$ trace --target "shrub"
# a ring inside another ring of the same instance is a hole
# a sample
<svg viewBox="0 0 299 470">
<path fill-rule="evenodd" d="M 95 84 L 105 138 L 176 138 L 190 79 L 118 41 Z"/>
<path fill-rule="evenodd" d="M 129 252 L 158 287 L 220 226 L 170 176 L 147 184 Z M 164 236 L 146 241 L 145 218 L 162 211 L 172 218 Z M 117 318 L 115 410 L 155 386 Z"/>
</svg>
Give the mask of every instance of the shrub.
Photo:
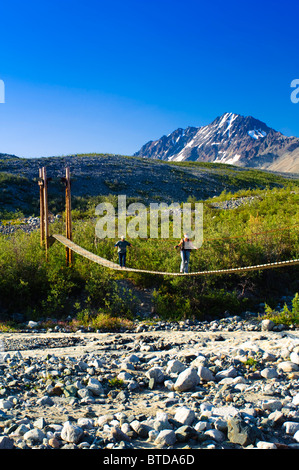
<svg viewBox="0 0 299 470">
<path fill-rule="evenodd" d="M 110 330 L 131 329 L 133 325 L 131 320 L 121 317 L 111 316 L 110 314 L 102 312 L 94 313 L 87 309 L 85 309 L 78 313 L 76 319 L 73 323 L 73 326 L 75 323 L 77 327 L 81 325 L 85 327 L 90 327 L 94 329 L 112 331 Z"/>
<path fill-rule="evenodd" d="M 280 311 L 273 310 L 269 305 L 265 304 L 265 314 L 263 318 L 272 320 L 276 324 L 284 324 L 289 326 L 293 324 L 299 324 L 299 296 L 297 292 L 292 301 L 292 306 L 291 311 L 285 302 L 283 309 Z"/>
<path fill-rule="evenodd" d="M 137 310 L 137 302 L 132 289 L 127 288 L 124 279 L 136 288 L 147 286 L 156 289 L 154 300 L 156 311 L 163 319 L 197 318 L 219 316 L 227 309 L 232 313 L 238 313 L 247 308 L 251 301 L 251 295 L 257 302 L 280 295 L 279 289 L 289 288 L 292 293 L 298 290 L 298 268 L 294 267 L 258 272 L 249 272 L 238 275 L 216 275 L 189 277 L 173 277 L 149 274 L 112 271 L 75 254 L 73 266 L 66 268 L 65 263 L 65 248 L 57 242 L 49 250 L 49 262 L 44 261 L 44 250 L 40 246 L 39 231 L 28 234 L 18 231 L 8 237 L 0 235 L 0 310 L 9 313 L 19 312 L 36 319 L 47 316 L 62 318 L 67 315 L 86 311 L 88 316 L 75 320 L 85 323 L 117 323 L 114 319 L 132 319 Z M 198 271 L 243 266 L 298 257 L 299 249 L 298 220 L 298 197 L 296 185 L 277 189 L 246 191 L 245 195 L 259 195 L 251 204 L 244 204 L 232 210 L 219 210 L 211 207 L 210 203 L 224 198 L 243 196 L 245 191 L 212 199 L 204 202 L 204 241 L 199 250 L 191 254 L 190 271 Z M 137 239 L 132 240 L 133 248 L 128 252 L 127 266 L 156 271 L 179 272 L 180 254 L 174 247 L 178 240 L 168 239 Z M 85 201 L 78 200 L 78 207 L 73 225 L 73 240 L 81 246 L 107 259 L 118 262 L 113 239 L 95 240 L 95 221 L 93 217 L 85 219 L 80 218 L 81 213 L 94 215 L 94 208 Z M 284 317 L 284 322 L 297 322 L 298 308 L 297 303 L 290 312 L 286 307 L 279 315 Z M 51 225 L 51 231 L 58 233 L 64 228 L 62 222 Z M 107 197 L 116 202 L 116 196 Z M 94 204 L 100 199 L 93 199 Z"/>
</svg>

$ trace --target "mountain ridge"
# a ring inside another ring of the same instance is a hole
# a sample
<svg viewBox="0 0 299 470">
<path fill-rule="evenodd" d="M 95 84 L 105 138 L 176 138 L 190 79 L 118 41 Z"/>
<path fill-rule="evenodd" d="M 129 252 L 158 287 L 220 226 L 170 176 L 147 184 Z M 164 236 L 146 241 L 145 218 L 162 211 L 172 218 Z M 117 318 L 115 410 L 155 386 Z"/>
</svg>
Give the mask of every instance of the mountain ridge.
<svg viewBox="0 0 299 470">
<path fill-rule="evenodd" d="M 26 158 L 14 158 L 0 159 L 0 218 L 11 218 L 10 213 L 20 211 L 27 215 L 37 215 L 39 211 L 39 188 L 38 184 L 39 168 L 46 166 L 48 178 L 52 178 L 48 188 L 49 208 L 53 213 L 64 211 L 64 186 L 61 180 L 65 175 L 65 168 L 70 167 L 72 186 L 72 209 L 87 207 L 88 201 L 97 198 L 109 198 L 115 202 L 118 195 L 125 194 L 129 200 L 148 204 L 154 202 L 164 202 L 168 204 L 175 202 L 187 202 L 190 197 L 194 200 L 200 201 L 219 195 L 224 191 L 234 192 L 248 189 L 272 187 L 280 187 L 297 180 L 297 176 L 290 173 L 276 173 L 263 170 L 251 169 L 217 163 L 185 162 L 171 162 L 127 156 L 102 154 L 88 155 L 83 154 L 57 157 Z"/>
<path fill-rule="evenodd" d="M 154 141 L 148 141 L 134 156 L 177 162 L 184 161 L 191 161 L 221 163 L 232 164 L 243 167 L 247 167 L 277 171 L 299 173 L 299 137 L 288 137 L 268 126 L 263 122 L 251 116 L 242 116 L 238 114 L 225 112 L 223 115 L 216 117 L 208 126 L 180 128 Z"/>
</svg>

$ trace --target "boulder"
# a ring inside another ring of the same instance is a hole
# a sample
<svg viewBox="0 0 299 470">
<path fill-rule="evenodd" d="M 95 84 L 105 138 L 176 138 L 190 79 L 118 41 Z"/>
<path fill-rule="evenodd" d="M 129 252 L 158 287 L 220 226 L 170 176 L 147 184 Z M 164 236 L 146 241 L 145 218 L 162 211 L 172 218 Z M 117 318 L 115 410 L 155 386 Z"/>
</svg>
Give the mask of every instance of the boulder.
<svg viewBox="0 0 299 470">
<path fill-rule="evenodd" d="M 158 436 L 156 438 L 155 443 L 156 445 L 171 446 L 175 444 L 176 440 L 176 435 L 174 431 L 172 430 L 167 430 L 167 429 L 159 432 Z"/>
<path fill-rule="evenodd" d="M 243 420 L 240 417 L 236 416 L 228 419 L 228 439 L 233 443 L 246 447 L 249 445 L 254 444 L 260 433 L 258 429 L 254 426 L 250 426 Z"/>
<path fill-rule="evenodd" d="M 199 377 L 197 373 L 197 370 L 193 368 L 188 368 L 179 374 L 179 375 L 174 385 L 174 390 L 181 392 L 191 390 L 199 383 Z"/>
<path fill-rule="evenodd" d="M 195 418 L 195 412 L 189 408 L 185 406 L 181 406 L 183 407 L 178 408 L 175 414 L 174 419 L 179 422 L 185 425 L 191 425 L 193 422 Z"/>
<path fill-rule="evenodd" d="M 84 432 L 82 428 L 78 426 L 74 425 L 72 425 L 68 420 L 66 423 L 65 421 L 63 428 L 61 432 L 61 439 L 67 442 L 77 444 L 79 441 Z"/>
<path fill-rule="evenodd" d="M 214 375 L 207 367 L 200 365 L 198 366 L 198 370 L 197 372 L 198 376 L 201 380 L 206 382 L 215 381 L 215 379 Z"/>
</svg>

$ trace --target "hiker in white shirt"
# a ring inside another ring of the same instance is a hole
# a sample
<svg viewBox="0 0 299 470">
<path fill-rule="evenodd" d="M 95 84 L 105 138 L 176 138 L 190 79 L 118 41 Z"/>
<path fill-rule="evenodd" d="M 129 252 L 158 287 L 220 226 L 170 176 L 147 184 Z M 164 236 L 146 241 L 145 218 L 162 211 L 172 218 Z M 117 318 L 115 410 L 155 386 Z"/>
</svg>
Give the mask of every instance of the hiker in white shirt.
<svg viewBox="0 0 299 470">
<path fill-rule="evenodd" d="M 195 250 L 199 249 L 189 240 L 188 234 L 184 234 L 184 236 L 181 240 L 179 244 L 174 247 L 176 248 L 180 248 L 181 258 L 180 272 L 183 273 L 188 273 L 188 271 L 190 256 L 191 250 Z"/>
</svg>

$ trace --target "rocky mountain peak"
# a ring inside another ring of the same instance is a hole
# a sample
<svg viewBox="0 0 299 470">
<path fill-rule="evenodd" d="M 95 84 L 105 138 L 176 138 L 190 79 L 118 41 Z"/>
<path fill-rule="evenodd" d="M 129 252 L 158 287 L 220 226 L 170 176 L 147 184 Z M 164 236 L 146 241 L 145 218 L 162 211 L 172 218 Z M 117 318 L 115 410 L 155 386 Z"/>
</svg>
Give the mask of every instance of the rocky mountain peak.
<svg viewBox="0 0 299 470">
<path fill-rule="evenodd" d="M 268 168 L 274 165 L 280 165 L 279 171 L 299 172 L 299 161 L 292 152 L 299 152 L 299 139 L 292 137 L 287 137 L 271 128 L 261 121 L 251 116 L 243 116 L 230 112 L 226 112 L 207 125 L 200 127 L 189 127 L 185 129 L 179 128 L 170 134 L 155 141 L 151 141 L 144 145 L 135 155 L 143 157 L 172 161 L 201 161 L 222 163 L 261 168 Z M 290 168 L 284 170 L 282 158 L 286 158 L 286 162 L 294 161 Z"/>
</svg>

